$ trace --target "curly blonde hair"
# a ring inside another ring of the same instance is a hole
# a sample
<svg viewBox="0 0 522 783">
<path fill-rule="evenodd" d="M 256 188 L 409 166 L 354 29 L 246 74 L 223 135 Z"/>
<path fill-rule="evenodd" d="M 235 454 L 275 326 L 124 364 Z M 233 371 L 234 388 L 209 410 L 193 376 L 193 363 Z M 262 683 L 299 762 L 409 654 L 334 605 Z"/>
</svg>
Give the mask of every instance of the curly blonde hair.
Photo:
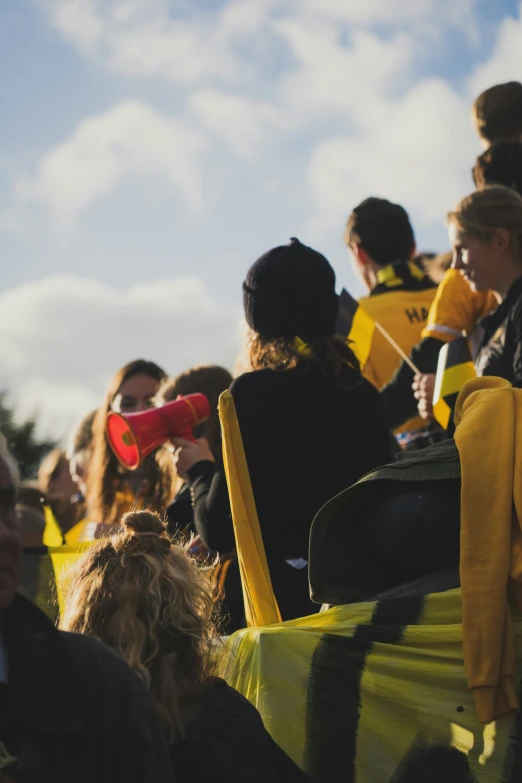
<svg viewBox="0 0 522 783">
<path fill-rule="evenodd" d="M 171 742 L 183 737 L 187 711 L 197 699 L 204 681 L 212 672 L 212 641 L 217 634 L 213 618 L 214 606 L 210 569 L 199 565 L 187 555 L 187 547 L 174 544 L 167 536 L 165 525 L 156 514 L 146 511 L 125 513 L 117 530 L 110 538 L 102 539 L 91 547 L 72 570 L 67 591 L 65 611 L 60 625 L 61 629 L 94 636 L 116 650 L 136 673 L 146 682 Z"/>
</svg>

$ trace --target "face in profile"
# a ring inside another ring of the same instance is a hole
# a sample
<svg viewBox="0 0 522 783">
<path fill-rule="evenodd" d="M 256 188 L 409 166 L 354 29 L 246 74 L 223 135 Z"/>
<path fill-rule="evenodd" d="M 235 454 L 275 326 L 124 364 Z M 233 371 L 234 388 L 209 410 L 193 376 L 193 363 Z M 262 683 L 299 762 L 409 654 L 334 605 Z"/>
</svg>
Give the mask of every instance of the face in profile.
<svg viewBox="0 0 522 783">
<path fill-rule="evenodd" d="M 0 455 L 0 610 L 7 608 L 13 599 L 21 579 L 22 557 L 22 549 L 20 523 L 15 510 L 16 496 L 16 487 L 12 472 L 4 460 Z"/>
<path fill-rule="evenodd" d="M 452 267 L 458 269 L 471 287 L 473 291 L 477 292 L 497 289 L 497 281 L 500 257 L 500 251 L 494 235 L 491 241 L 485 241 L 459 228 L 455 223 L 449 225 L 449 236 L 453 251 Z"/>
<path fill-rule="evenodd" d="M 113 411 L 121 413 L 132 413 L 146 410 L 154 407 L 153 400 L 160 386 L 160 382 L 154 378 L 144 374 L 138 374 L 127 379 L 123 382 L 113 400 L 111 407 Z"/>
</svg>

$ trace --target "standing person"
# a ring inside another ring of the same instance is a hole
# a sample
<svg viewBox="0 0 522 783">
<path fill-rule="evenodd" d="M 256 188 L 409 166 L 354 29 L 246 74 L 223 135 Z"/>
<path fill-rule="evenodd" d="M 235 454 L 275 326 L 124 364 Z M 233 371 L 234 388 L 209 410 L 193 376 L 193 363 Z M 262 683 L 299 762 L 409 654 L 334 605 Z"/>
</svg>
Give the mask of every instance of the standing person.
<svg viewBox="0 0 522 783">
<path fill-rule="evenodd" d="M 220 395 L 232 384 L 233 378 L 229 371 L 220 366 L 202 365 L 188 370 L 178 376 L 163 383 L 155 399 L 156 405 L 163 405 L 174 400 L 180 395 L 202 393 L 208 398 L 211 416 L 194 433 L 204 447 L 209 448 L 214 459 L 221 464 L 222 460 L 221 431 L 218 412 L 218 403 Z M 222 587 L 221 603 L 223 611 L 224 633 L 228 634 L 245 626 L 242 590 L 236 552 L 221 552 L 219 570 L 217 578 Z M 192 502 L 192 494 L 190 484 L 185 480 L 179 489 L 173 501 L 167 509 L 167 523 L 169 534 L 174 534 L 180 531 L 189 535 L 197 533 Z M 224 523 L 229 524 L 230 510 L 228 506 L 224 510 Z M 205 546 L 195 541 L 195 549 L 206 551 Z"/>
<path fill-rule="evenodd" d="M 481 93 L 474 102 L 472 110 L 472 117 L 475 128 L 485 148 L 499 141 L 511 140 L 516 141 L 522 141 L 522 84 L 515 81 L 492 86 Z"/>
<path fill-rule="evenodd" d="M 358 479 L 361 475 L 391 458 L 391 437 L 384 421 L 378 391 L 362 378 L 358 363 L 351 349 L 334 334 L 338 310 L 334 271 L 325 257 L 293 238 L 289 245 L 274 248 L 261 257 L 249 270 L 243 287 L 245 317 L 253 332 L 249 355 L 253 371 L 236 378 L 230 387 L 236 408 L 273 587 L 283 619 L 299 617 L 318 610 L 309 600 L 307 569 L 309 529 L 316 512 L 329 499 Z M 221 464 L 216 464 L 211 449 L 178 438 L 177 471 L 186 476 L 192 492 L 196 527 L 204 543 L 212 550 L 226 552 L 235 547 L 226 480 Z"/>
<path fill-rule="evenodd" d="M 407 212 L 401 206 L 379 198 L 368 198 L 354 209 L 348 220 L 345 233 L 345 242 L 350 251 L 356 272 L 369 291 L 369 296 L 360 300 L 362 306 L 390 335 L 407 355 L 419 340 L 428 317 L 428 312 L 436 292 L 436 284 L 413 261 L 415 254 L 415 238 Z M 400 356 L 381 333 L 376 331 L 373 338 L 371 351 L 364 370 L 365 376 L 380 390 L 388 383 L 401 362 Z M 399 431 L 417 430 L 424 423 L 417 417 L 403 424 Z"/>
<path fill-rule="evenodd" d="M 478 157 L 472 171 L 473 181 L 477 190 L 482 189 L 488 185 L 495 184 L 506 186 L 522 194 L 522 141 L 499 141 L 494 144 Z"/>
<path fill-rule="evenodd" d="M 159 517 L 147 511 L 125 514 L 117 533 L 93 545 L 77 564 L 72 575 L 62 628 L 96 637 L 115 649 L 129 665 L 148 685 L 165 732 L 169 739 L 176 779 L 183 783 L 251 781 L 255 783 L 304 783 L 306 776 L 274 742 L 264 727 L 259 713 L 245 698 L 220 679 L 212 675 L 216 653 L 212 590 L 204 570 L 180 547 L 172 544 Z"/>
<path fill-rule="evenodd" d="M 102 534 L 119 519 L 123 512 L 136 508 L 165 509 L 174 496 L 172 463 L 163 449 L 148 456 L 137 470 L 130 472 L 120 466 L 109 445 L 105 431 L 107 413 L 111 410 L 123 413 L 130 413 L 146 410 L 154 406 L 153 400 L 162 381 L 166 379 L 166 373 L 155 363 L 140 359 L 129 363 L 119 370 L 112 379 L 104 401 L 97 414 L 93 426 L 93 441 L 87 481 L 87 517 L 95 524 L 102 523 L 101 527 L 97 527 L 94 535 Z"/>
<path fill-rule="evenodd" d="M 475 359 L 475 364 L 478 375 L 493 375 L 504 378 L 517 387 L 522 387 L 522 197 L 513 190 L 500 186 L 491 186 L 465 197 L 448 216 L 449 234 L 453 249 L 453 265 L 474 292 L 493 291 L 498 307 L 482 320 L 483 338 Z M 429 377 L 428 382 L 419 387 L 416 393 L 419 400 L 419 412 L 428 420 L 432 418 L 433 376 Z"/>
<path fill-rule="evenodd" d="M 75 524 L 78 520 L 78 508 L 75 502 L 75 498 L 78 488 L 70 472 L 68 459 L 64 450 L 57 448 L 50 452 L 43 461 L 38 472 L 38 486 L 45 497 L 62 532 L 67 533 Z"/>
<path fill-rule="evenodd" d="M 74 499 L 78 510 L 76 524 L 65 535 L 66 544 L 75 544 L 86 536 L 86 526 L 88 522 L 86 518 L 86 508 L 87 480 L 89 464 L 92 457 L 93 439 L 93 425 L 98 411 L 94 410 L 82 418 L 72 430 L 69 436 L 66 452 L 71 476 L 77 487 L 77 492 Z"/>
<path fill-rule="evenodd" d="M 397 427 L 414 414 L 418 407 L 413 391 L 418 391 L 421 395 L 433 388 L 434 379 L 426 376 L 435 373 L 440 347 L 463 334 L 473 339 L 474 346 L 482 339 L 481 330 L 477 327 L 481 320 L 497 306 L 498 302 L 491 291 L 474 291 L 455 268 L 451 268 L 446 273 L 440 285 L 430 310 L 427 324 L 422 333 L 422 340 L 411 352 L 411 358 L 423 375 L 415 380 L 415 389 L 410 388 L 415 377 L 412 371 L 404 361 L 388 385 L 382 391 L 382 399 L 386 409 L 390 426 Z M 473 181 L 478 191 L 490 185 L 504 185 L 522 194 L 522 141 L 497 141 L 478 157 L 472 171 Z"/>
<path fill-rule="evenodd" d="M 48 783 L 62 781 L 109 783 L 116 781 L 170 783 L 175 780 L 164 740 L 146 688 L 121 659 L 97 640 L 75 634 L 59 632 L 39 609 L 17 593 L 21 575 L 22 555 L 20 528 L 15 509 L 18 478 L 15 464 L 2 438 L 0 444 L 0 780 Z"/>
<path fill-rule="evenodd" d="M 202 365 L 186 371 L 174 378 L 166 380 L 160 388 L 155 400 L 156 405 L 161 406 L 176 399 L 180 395 L 186 395 L 196 393 L 204 394 L 209 401 L 210 413 L 209 419 L 201 425 L 195 433 L 196 438 L 204 438 L 215 459 L 219 459 L 221 454 L 221 432 L 218 411 L 218 401 L 222 392 L 229 388 L 233 380 L 232 376 L 229 371 L 222 367 L 210 365 Z M 195 533 L 194 518 L 191 497 L 190 487 L 185 480 L 167 510 L 169 534 L 179 530 L 190 533 Z"/>
</svg>

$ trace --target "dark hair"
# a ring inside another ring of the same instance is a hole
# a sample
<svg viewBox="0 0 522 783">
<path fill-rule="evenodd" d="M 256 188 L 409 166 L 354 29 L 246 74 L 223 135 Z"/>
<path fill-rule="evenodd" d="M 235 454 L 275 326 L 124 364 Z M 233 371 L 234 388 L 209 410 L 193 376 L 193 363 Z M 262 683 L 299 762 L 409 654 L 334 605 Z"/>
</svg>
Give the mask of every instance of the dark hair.
<svg viewBox="0 0 522 783">
<path fill-rule="evenodd" d="M 345 233 L 345 242 L 349 246 L 354 242 L 368 253 L 372 260 L 381 267 L 394 262 L 409 260 L 415 248 L 415 239 L 412 227 L 407 213 L 404 208 L 385 199 L 371 197 L 365 200 L 354 209 L 347 222 Z"/>
<path fill-rule="evenodd" d="M 476 129 L 480 137 L 490 143 L 505 139 L 522 136 L 522 84 L 515 81 L 492 86 L 481 93 L 474 102 L 473 109 L 473 116 Z"/>
<path fill-rule="evenodd" d="M 160 383 L 167 377 L 165 372 L 153 362 L 140 359 L 129 363 L 119 370 L 112 379 L 103 403 L 96 414 L 93 427 L 92 455 L 90 460 L 87 481 L 87 506 L 90 515 L 96 517 L 96 521 L 114 523 L 124 511 L 131 510 L 129 506 L 122 510 L 121 503 L 116 493 L 124 488 L 125 475 L 110 447 L 105 432 L 106 417 L 111 408 L 112 403 L 123 383 L 135 375 L 145 375 L 154 379 Z M 164 450 L 160 449 L 154 454 L 150 455 L 143 462 L 144 469 L 147 473 L 141 500 L 146 507 L 155 510 L 163 509 L 171 500 L 174 470 L 168 471 L 168 464 L 172 461 L 162 460 Z"/>
<path fill-rule="evenodd" d="M 268 368 L 278 371 L 283 371 L 300 367 L 306 369 L 315 363 L 342 388 L 353 388 L 361 382 L 361 375 L 360 364 L 352 350 L 341 337 L 335 336 L 317 339 L 307 344 L 299 345 L 295 339 L 281 338 L 270 340 L 258 334 L 253 332 L 250 338 L 249 352 L 251 365 L 253 370 Z"/>
<path fill-rule="evenodd" d="M 190 369 L 174 378 L 166 380 L 161 386 L 156 396 L 155 401 L 158 406 L 174 400 L 180 395 L 184 395 L 196 393 L 202 393 L 207 397 L 210 407 L 210 418 L 197 429 L 196 435 L 207 439 L 212 450 L 215 451 L 219 448 L 221 431 L 218 413 L 218 403 L 220 395 L 229 387 L 233 379 L 231 373 L 223 367 L 211 365 L 202 365 Z"/>
<path fill-rule="evenodd" d="M 478 157 L 472 172 L 473 180 L 477 189 L 482 189 L 488 185 L 502 185 L 510 188 L 522 194 L 522 141 L 502 141 L 494 144 Z"/>
</svg>

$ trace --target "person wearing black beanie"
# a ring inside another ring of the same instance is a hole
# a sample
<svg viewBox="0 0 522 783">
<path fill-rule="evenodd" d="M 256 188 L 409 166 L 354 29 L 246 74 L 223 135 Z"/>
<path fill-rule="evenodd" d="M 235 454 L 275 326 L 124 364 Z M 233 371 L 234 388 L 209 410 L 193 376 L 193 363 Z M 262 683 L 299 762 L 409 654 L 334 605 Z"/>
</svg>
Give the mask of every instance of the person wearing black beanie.
<svg viewBox="0 0 522 783">
<path fill-rule="evenodd" d="M 309 530 L 314 517 L 324 503 L 377 466 L 392 458 L 392 440 L 385 422 L 378 391 L 362 377 L 357 359 L 344 341 L 334 335 L 338 309 L 334 270 L 324 256 L 293 237 L 289 244 L 272 249 L 259 258 L 248 271 L 243 287 L 245 317 L 252 331 L 249 357 L 253 370 L 235 379 L 230 387 L 238 416 L 272 582 L 282 616 L 286 620 L 316 612 L 319 608 L 309 600 L 307 567 Z M 196 528 L 204 543 L 213 551 L 228 552 L 235 544 L 224 469 L 201 440 L 195 444 L 177 439 L 178 471 L 191 487 Z"/>
</svg>

